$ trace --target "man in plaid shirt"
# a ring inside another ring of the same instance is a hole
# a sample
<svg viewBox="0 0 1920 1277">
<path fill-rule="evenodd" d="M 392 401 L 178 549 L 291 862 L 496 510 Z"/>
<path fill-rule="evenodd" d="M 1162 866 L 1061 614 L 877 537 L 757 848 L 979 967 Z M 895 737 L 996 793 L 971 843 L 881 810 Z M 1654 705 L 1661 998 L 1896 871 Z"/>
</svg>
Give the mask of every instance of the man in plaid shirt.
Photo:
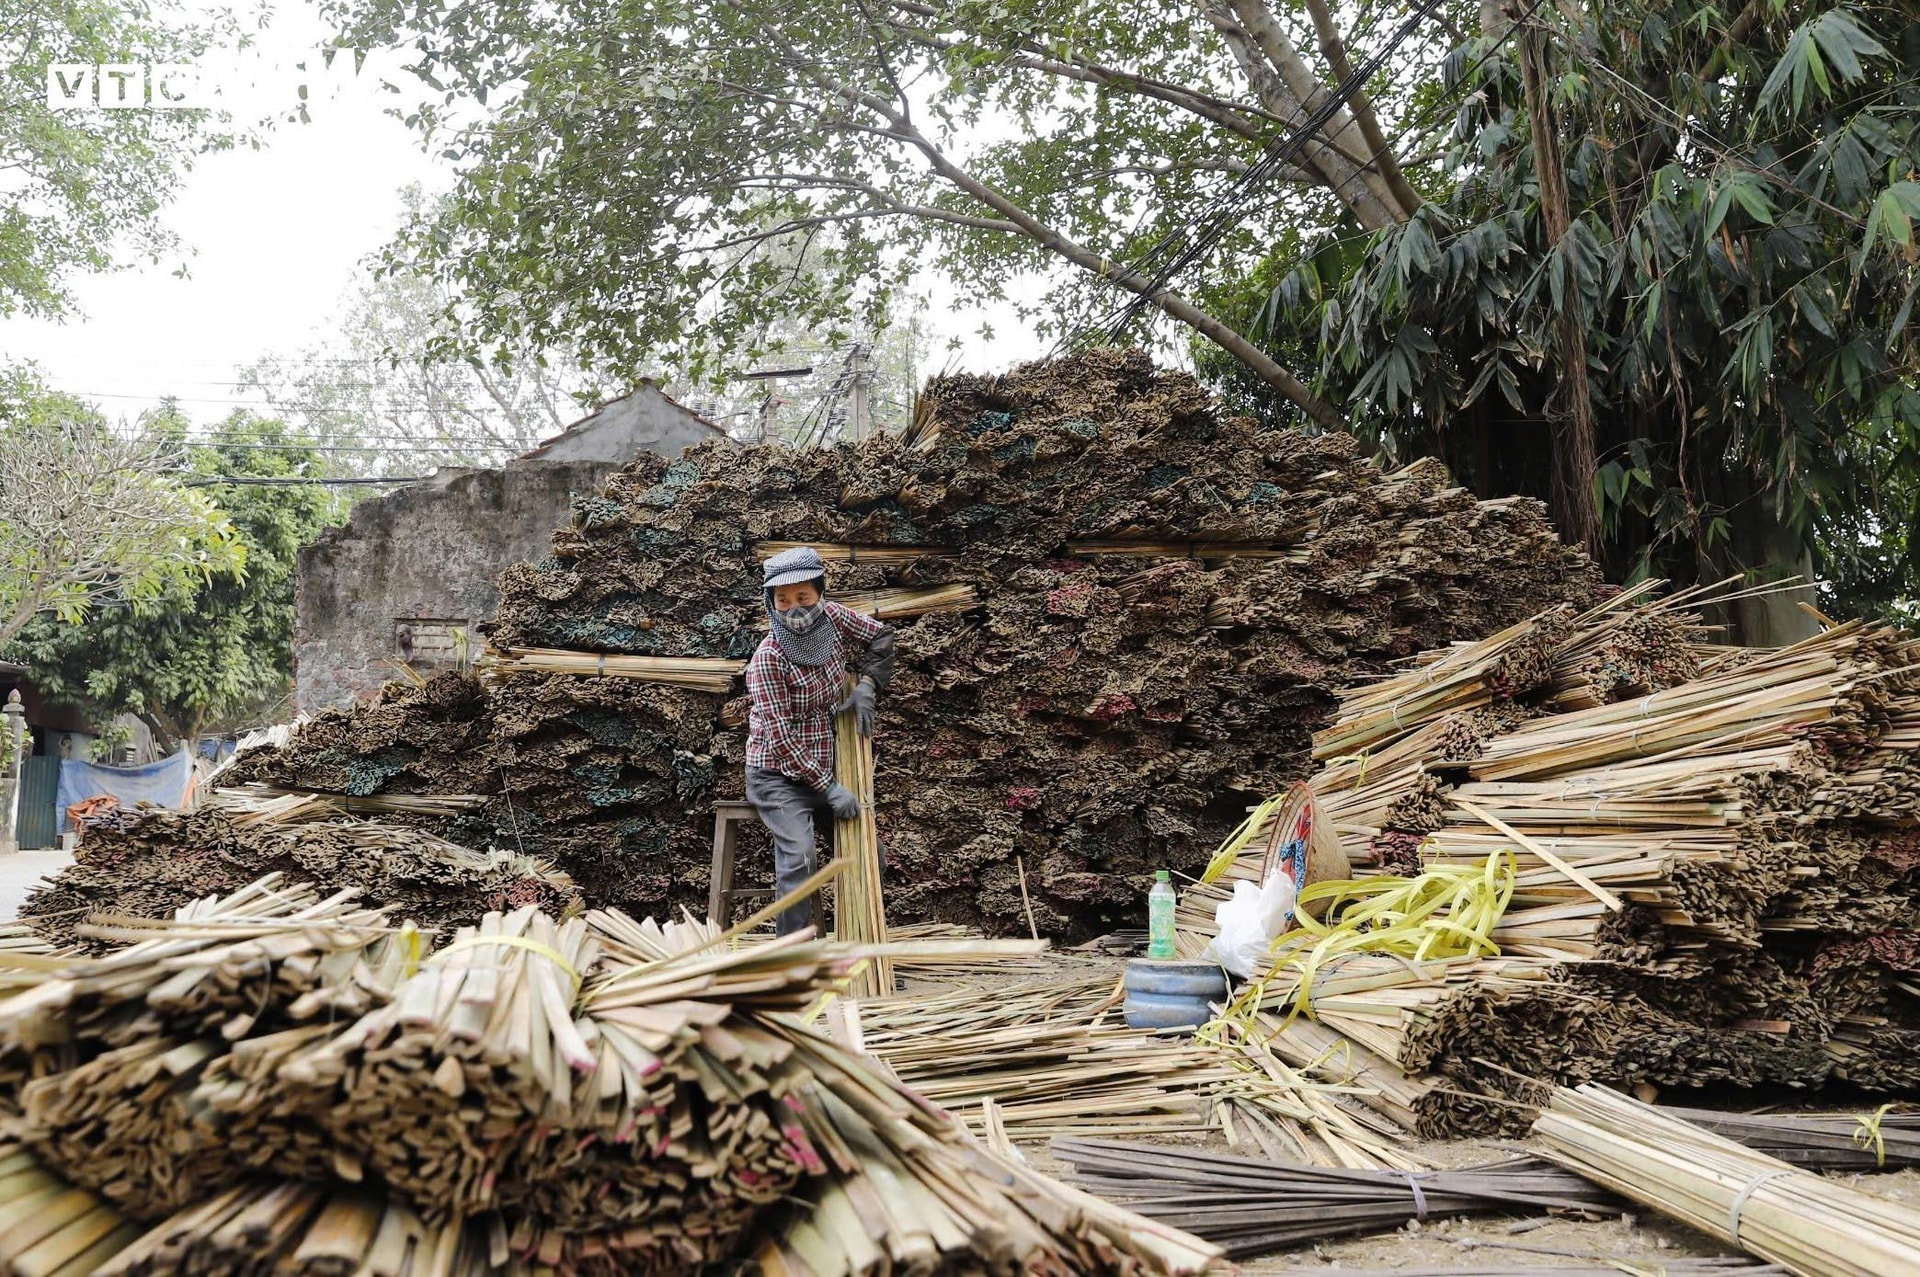
<svg viewBox="0 0 1920 1277">
<path fill-rule="evenodd" d="M 825 598 L 825 568 L 816 550 L 802 546 L 771 557 L 764 566 L 763 590 L 772 628 L 748 664 L 746 680 L 750 703 L 745 792 L 775 840 L 776 894 L 786 896 L 816 870 L 815 817 L 853 819 L 861 813 L 858 797 L 834 779 L 834 713 L 851 710 L 862 733 L 871 735 L 877 694 L 886 688 L 892 675 L 894 634 L 889 626 Z M 781 936 L 810 925 L 815 902 L 811 898 L 780 913 L 775 929 Z M 857 685 L 846 691 L 850 645 L 863 647 Z"/>
</svg>

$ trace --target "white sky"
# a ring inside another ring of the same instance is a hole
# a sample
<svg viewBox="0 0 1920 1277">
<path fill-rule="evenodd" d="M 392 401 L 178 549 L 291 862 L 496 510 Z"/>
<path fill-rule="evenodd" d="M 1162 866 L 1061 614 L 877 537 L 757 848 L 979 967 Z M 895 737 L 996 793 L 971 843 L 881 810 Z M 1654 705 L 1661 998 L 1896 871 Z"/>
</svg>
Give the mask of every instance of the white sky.
<svg viewBox="0 0 1920 1277">
<path fill-rule="evenodd" d="M 202 156 L 163 219 L 182 239 L 189 278 L 174 278 L 180 258 L 72 280 L 77 312 L 63 322 L 0 318 L 0 358 L 36 360 L 54 387 L 90 397 L 111 417 L 132 416 L 166 395 L 176 396 L 193 419 L 209 425 L 245 399 L 230 385 L 237 369 L 268 353 L 291 354 L 321 337 L 361 272 L 361 262 L 385 243 L 400 223 L 402 187 L 417 180 L 432 192 L 450 184 L 446 164 L 423 154 L 416 135 L 380 111 L 397 100 L 363 80 L 311 105 L 311 123 L 282 125 L 269 135 L 263 148 Z M 951 362 L 970 371 L 994 371 L 1044 352 L 1010 312 L 993 313 L 994 341 L 982 344 L 975 336 L 981 314 L 956 311 L 945 297 L 935 296 L 925 316 L 936 368 L 949 362 L 942 350 L 949 335 L 966 339 L 966 356 Z M 289 50 L 312 49 L 326 33 L 301 0 L 294 0 L 277 19 L 272 41 Z"/>
</svg>

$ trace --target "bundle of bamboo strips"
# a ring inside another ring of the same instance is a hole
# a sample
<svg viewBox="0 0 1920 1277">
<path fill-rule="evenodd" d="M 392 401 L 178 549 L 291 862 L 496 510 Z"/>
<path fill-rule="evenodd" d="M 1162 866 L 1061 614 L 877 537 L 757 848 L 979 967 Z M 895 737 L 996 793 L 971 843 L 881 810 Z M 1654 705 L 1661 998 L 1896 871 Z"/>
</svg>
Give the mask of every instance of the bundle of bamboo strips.
<svg viewBox="0 0 1920 1277">
<path fill-rule="evenodd" d="M 224 901 L 209 901 L 169 921 L 107 919 L 90 930 L 132 944 L 104 959 L 67 958 L 39 984 L 0 1003 L 0 1037 L 8 1080 L 18 1080 L 22 1135 L 50 1165 L 139 1218 L 158 1218 L 211 1186 L 231 1182 L 246 1169 L 250 1112 L 236 1125 L 218 1113 L 236 1040 L 253 1035 L 266 1041 L 300 1023 L 354 1016 L 386 998 L 408 962 L 409 940 L 393 933 L 379 912 L 350 908 L 350 891 L 321 900 L 265 882 Z M 272 1155 L 291 1167 L 293 1150 L 276 1148 Z"/>
<path fill-rule="evenodd" d="M 210 794 L 210 804 L 232 812 L 241 825 L 296 823 L 331 819 L 341 815 L 407 814 L 434 816 L 455 815 L 481 807 L 488 801 L 484 794 L 396 794 L 360 796 L 292 790 L 261 784 L 217 789 Z"/>
<path fill-rule="evenodd" d="M 837 882 L 833 933 L 836 940 L 853 944 L 883 943 L 887 938 L 881 859 L 874 813 L 875 805 L 872 739 L 858 730 L 854 712 L 850 710 L 835 716 L 835 778 L 858 798 L 860 809 L 854 820 L 836 820 L 834 841 L 836 856 L 851 861 L 851 868 Z M 854 976 L 853 990 L 857 996 L 868 997 L 892 993 L 895 980 L 890 959 L 880 958 Z"/>
<path fill-rule="evenodd" d="M 1213 1044 L 1175 1042 L 1119 1023 L 1120 989 L 1108 970 L 1079 976 L 862 1001 L 857 1008 L 860 1035 L 866 1049 L 885 1061 L 903 1081 L 985 1132 L 989 1103 L 1006 1133 L 1019 1138 L 1188 1134 L 1217 1129 L 1278 1156 L 1329 1165 L 1386 1166 L 1406 1164 L 1392 1139 L 1358 1121 L 1323 1088 L 1317 1088 L 1250 1038 Z"/>
<path fill-rule="evenodd" d="M 1552 1160 L 1700 1231 L 1800 1274 L 1882 1276 L 1920 1273 L 1920 1211 L 1790 1166 L 1603 1087 L 1590 1085 L 1558 1092 L 1532 1129 Z"/>
<path fill-rule="evenodd" d="M 1620 1200 L 1576 1175 L 1527 1156 L 1482 1166 L 1424 1172 L 1308 1167 L 1163 1146 L 1055 1138 L 1051 1153 L 1075 1168 L 1074 1182 L 1108 1199 L 1223 1246 L 1231 1259 L 1247 1258 L 1326 1237 L 1398 1229 L 1409 1221 L 1505 1212 L 1573 1211 L 1615 1213 Z"/>
<path fill-rule="evenodd" d="M 1662 1105 L 1660 1111 L 1803 1169 L 1861 1171 L 1898 1169 L 1920 1165 L 1920 1114 L 1879 1112 L 1854 1115 L 1821 1113 L 1742 1113 Z"/>
<path fill-rule="evenodd" d="M 546 648 L 501 649 L 491 647 L 478 663 L 482 672 L 495 675 L 538 673 L 627 678 L 662 685 L 720 694 L 731 692 L 736 678 L 745 670 L 746 661 L 715 658 L 609 654 Z"/>
<path fill-rule="evenodd" d="M 1379 748 L 1446 715 L 1492 704 L 1497 699 L 1510 699 L 1543 683 L 1550 676 L 1552 653 L 1565 639 L 1573 622 L 1571 609 L 1557 608 L 1518 623 L 1476 643 L 1457 645 L 1403 674 L 1363 688 L 1343 698 L 1334 722 L 1314 735 L 1314 756 L 1321 761 Z"/>
<path fill-rule="evenodd" d="M 116 1273 L 503 1271 L 553 1275 L 686 1272 L 756 1250 L 780 1271 L 1025 1271 L 1200 1272 L 1218 1255 L 1214 1248 L 1004 1164 L 868 1058 L 805 1030 L 800 1015 L 870 962 L 908 954 L 970 961 L 1007 946 L 968 938 L 859 946 L 816 941 L 807 932 L 743 947 L 708 922 L 656 924 L 608 912 L 560 924 L 534 910 L 490 914 L 423 962 L 417 933 L 393 933 L 376 913 L 267 884 L 164 924 L 116 918 L 100 928 L 134 942 L 115 956 L 76 960 L 0 1005 L 0 1042 L 63 1042 L 73 1055 L 27 1087 L 19 1134 L 72 1188 L 21 1162 L 29 1210 L 59 1202 L 47 1232 L 21 1244 L 83 1245 L 62 1221 L 114 1239 Z M 0 1173 L 0 1253 L 22 1235 L 6 1225 L 6 1176 Z M 81 1277 L 109 1258 L 103 1251 L 69 1270 Z M 121 1214 L 158 1225 L 132 1238 Z M 807 889 L 845 871 L 829 866 Z"/>
<path fill-rule="evenodd" d="M 0 1266 L 19 1277 L 184 1277 L 195 1273 L 251 1277 L 290 1273 L 366 1277 L 404 1277 L 432 1272 L 448 1277 L 533 1277 L 533 1270 L 514 1260 L 496 1264 L 486 1228 L 453 1224 L 431 1225 L 397 1200 L 364 1190 L 258 1180 L 207 1195 L 149 1228 L 129 1220 L 107 1202 L 54 1176 L 18 1144 L 0 1144 Z"/>
<path fill-rule="evenodd" d="M 924 587 L 906 587 L 832 593 L 833 600 L 852 610 L 884 621 L 899 620 L 938 613 L 968 611 L 980 604 L 977 588 L 966 583 Z M 769 624 L 763 616 L 757 627 L 765 630 Z"/>
<path fill-rule="evenodd" d="M 580 984 L 598 954 L 598 939 L 580 918 L 561 924 L 530 906 L 507 914 L 489 913 L 474 927 L 464 928 L 395 991 L 393 998 L 316 1046 L 278 1065 L 279 1078 L 331 1099 L 320 1124 L 332 1140 L 420 1207 L 431 1212 L 474 1212 L 516 1200 L 528 1187 L 526 1132 L 537 1123 L 553 1124 L 568 1115 L 575 1099 L 575 1075 L 593 1072 L 598 1058 L 574 1012 Z"/>
</svg>

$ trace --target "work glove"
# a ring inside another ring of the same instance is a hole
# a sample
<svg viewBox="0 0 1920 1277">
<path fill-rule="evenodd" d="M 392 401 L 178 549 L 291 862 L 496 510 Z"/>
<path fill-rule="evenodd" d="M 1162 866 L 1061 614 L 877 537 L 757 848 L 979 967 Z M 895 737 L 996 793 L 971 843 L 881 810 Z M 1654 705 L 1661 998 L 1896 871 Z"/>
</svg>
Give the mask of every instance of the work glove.
<svg viewBox="0 0 1920 1277">
<path fill-rule="evenodd" d="M 859 801 L 852 791 L 837 782 L 830 785 L 826 792 L 826 798 L 837 820 L 849 821 L 859 818 L 862 809 Z"/>
<path fill-rule="evenodd" d="M 856 726 L 859 733 L 864 736 L 872 736 L 876 709 L 876 689 L 870 681 L 861 679 L 846 698 L 833 708 L 836 714 L 852 710 L 855 715 Z"/>
</svg>

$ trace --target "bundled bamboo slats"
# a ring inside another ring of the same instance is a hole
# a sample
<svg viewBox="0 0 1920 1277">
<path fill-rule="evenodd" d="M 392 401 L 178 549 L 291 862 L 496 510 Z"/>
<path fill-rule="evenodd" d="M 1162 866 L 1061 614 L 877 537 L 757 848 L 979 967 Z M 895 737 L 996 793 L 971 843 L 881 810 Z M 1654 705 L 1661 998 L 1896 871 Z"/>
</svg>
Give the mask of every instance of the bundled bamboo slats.
<svg viewBox="0 0 1920 1277">
<path fill-rule="evenodd" d="M 1190 1134 L 1213 1130 L 1279 1158 L 1324 1165 L 1411 1166 L 1391 1135 L 1365 1123 L 1250 1037 L 1221 1043 L 1182 1042 L 1126 1027 L 1120 1020 L 1121 991 L 1109 969 L 1079 976 L 903 995 L 858 1003 L 858 1021 L 863 1047 L 886 1062 L 902 1080 L 985 1132 L 989 1113 L 1009 1135 L 1024 1139 Z"/>
<path fill-rule="evenodd" d="M 1800 1113 L 1742 1113 L 1661 1105 L 1660 1111 L 1803 1169 L 1860 1171 L 1900 1169 L 1920 1164 L 1920 1114 L 1878 1111 L 1855 1114 Z"/>
<path fill-rule="evenodd" d="M 875 819 L 875 797 L 872 737 L 859 732 L 854 712 L 850 710 L 835 716 L 835 777 L 858 798 L 860 809 L 854 820 L 835 820 L 835 855 L 850 861 L 852 866 L 837 881 L 833 933 L 836 940 L 857 944 L 882 943 L 888 938 L 878 834 Z M 892 992 L 895 985 L 891 960 L 879 957 L 855 975 L 853 989 L 857 996 L 875 996 Z"/>
<path fill-rule="evenodd" d="M 485 653 L 478 664 L 483 671 L 497 675 L 535 673 L 622 678 L 713 693 L 728 693 L 745 669 L 746 661 L 698 657 L 670 657 L 613 654 L 546 648 L 494 648 Z"/>
<path fill-rule="evenodd" d="M 1295 1245 L 1350 1233 L 1391 1231 L 1407 1223 L 1466 1215 L 1547 1210 L 1614 1213 L 1620 1199 L 1576 1175 L 1529 1157 L 1462 1169 L 1421 1172 L 1341 1169 L 1284 1164 L 1187 1149 L 1106 1141 L 1055 1139 L 1050 1151 L 1075 1168 L 1075 1183 L 1141 1213 L 1221 1245 L 1232 1259 L 1248 1258 Z"/>
<path fill-rule="evenodd" d="M 943 941 L 841 946 L 802 933 L 741 947 L 710 923 L 656 924 L 605 911 L 560 923 L 532 908 L 490 914 L 429 954 L 416 931 L 392 929 L 379 913 L 268 882 L 165 922 L 105 918 L 94 928 L 130 946 L 104 958 L 70 958 L 0 1003 L 0 1051 L 57 1050 L 22 1093 L 20 1161 L 0 1163 L 0 1255 L 48 1242 L 61 1252 L 61 1272 L 180 1273 L 679 1273 L 753 1254 L 770 1270 L 800 1273 L 1066 1271 L 1169 1274 L 1204 1271 L 1217 1249 L 1004 1163 L 867 1057 L 809 1031 L 802 1014 L 872 961 L 911 952 L 941 958 Z M 9 1230 L 7 1212 L 45 1209 L 45 1231 Z M 959 939 L 950 956 L 973 959 L 994 943 Z"/>
<path fill-rule="evenodd" d="M 1920 984 L 1903 976 L 1920 966 L 1920 772 L 1899 749 L 1920 714 L 1920 666 L 1912 640 L 1888 628 L 1848 623 L 1780 651 L 1740 652 L 1706 646 L 1695 593 L 1660 601 L 1644 587 L 1576 617 L 1558 609 L 1486 640 L 1433 654 L 1387 682 L 1351 692 L 1317 747 L 1327 765 L 1311 784 L 1357 861 L 1409 875 L 1430 869 L 1461 873 L 1509 857 L 1516 869 L 1512 899 L 1488 937 L 1501 955 L 1472 968 L 1422 965 L 1374 973 L 1362 963 L 1310 998 L 1315 1027 L 1286 1023 L 1274 1048 L 1292 1060 L 1317 1058 L 1284 1042 L 1291 1035 L 1366 1050 L 1376 1107 L 1433 1134 L 1515 1125 L 1555 1082 L 1817 1086 L 1831 1076 L 1894 1095 L 1920 1081 Z M 1197 955 L 1210 937 L 1220 890 L 1258 875 L 1250 846 L 1215 887 L 1190 890 L 1180 912 L 1181 952 Z M 1300 989 L 1281 974 L 1267 981 L 1261 1003 L 1271 1014 Z M 1313 1075 L 1346 1081 L 1355 1070 L 1318 1059 Z"/>
<path fill-rule="evenodd" d="M 1834 1276 L 1885 1277 L 1920 1273 L 1920 1211 L 1790 1166 L 1601 1086 L 1556 1091 L 1550 1109 L 1534 1124 L 1534 1134 L 1553 1160 L 1611 1189 L 1720 1240 L 1802 1275 Z"/>
</svg>

